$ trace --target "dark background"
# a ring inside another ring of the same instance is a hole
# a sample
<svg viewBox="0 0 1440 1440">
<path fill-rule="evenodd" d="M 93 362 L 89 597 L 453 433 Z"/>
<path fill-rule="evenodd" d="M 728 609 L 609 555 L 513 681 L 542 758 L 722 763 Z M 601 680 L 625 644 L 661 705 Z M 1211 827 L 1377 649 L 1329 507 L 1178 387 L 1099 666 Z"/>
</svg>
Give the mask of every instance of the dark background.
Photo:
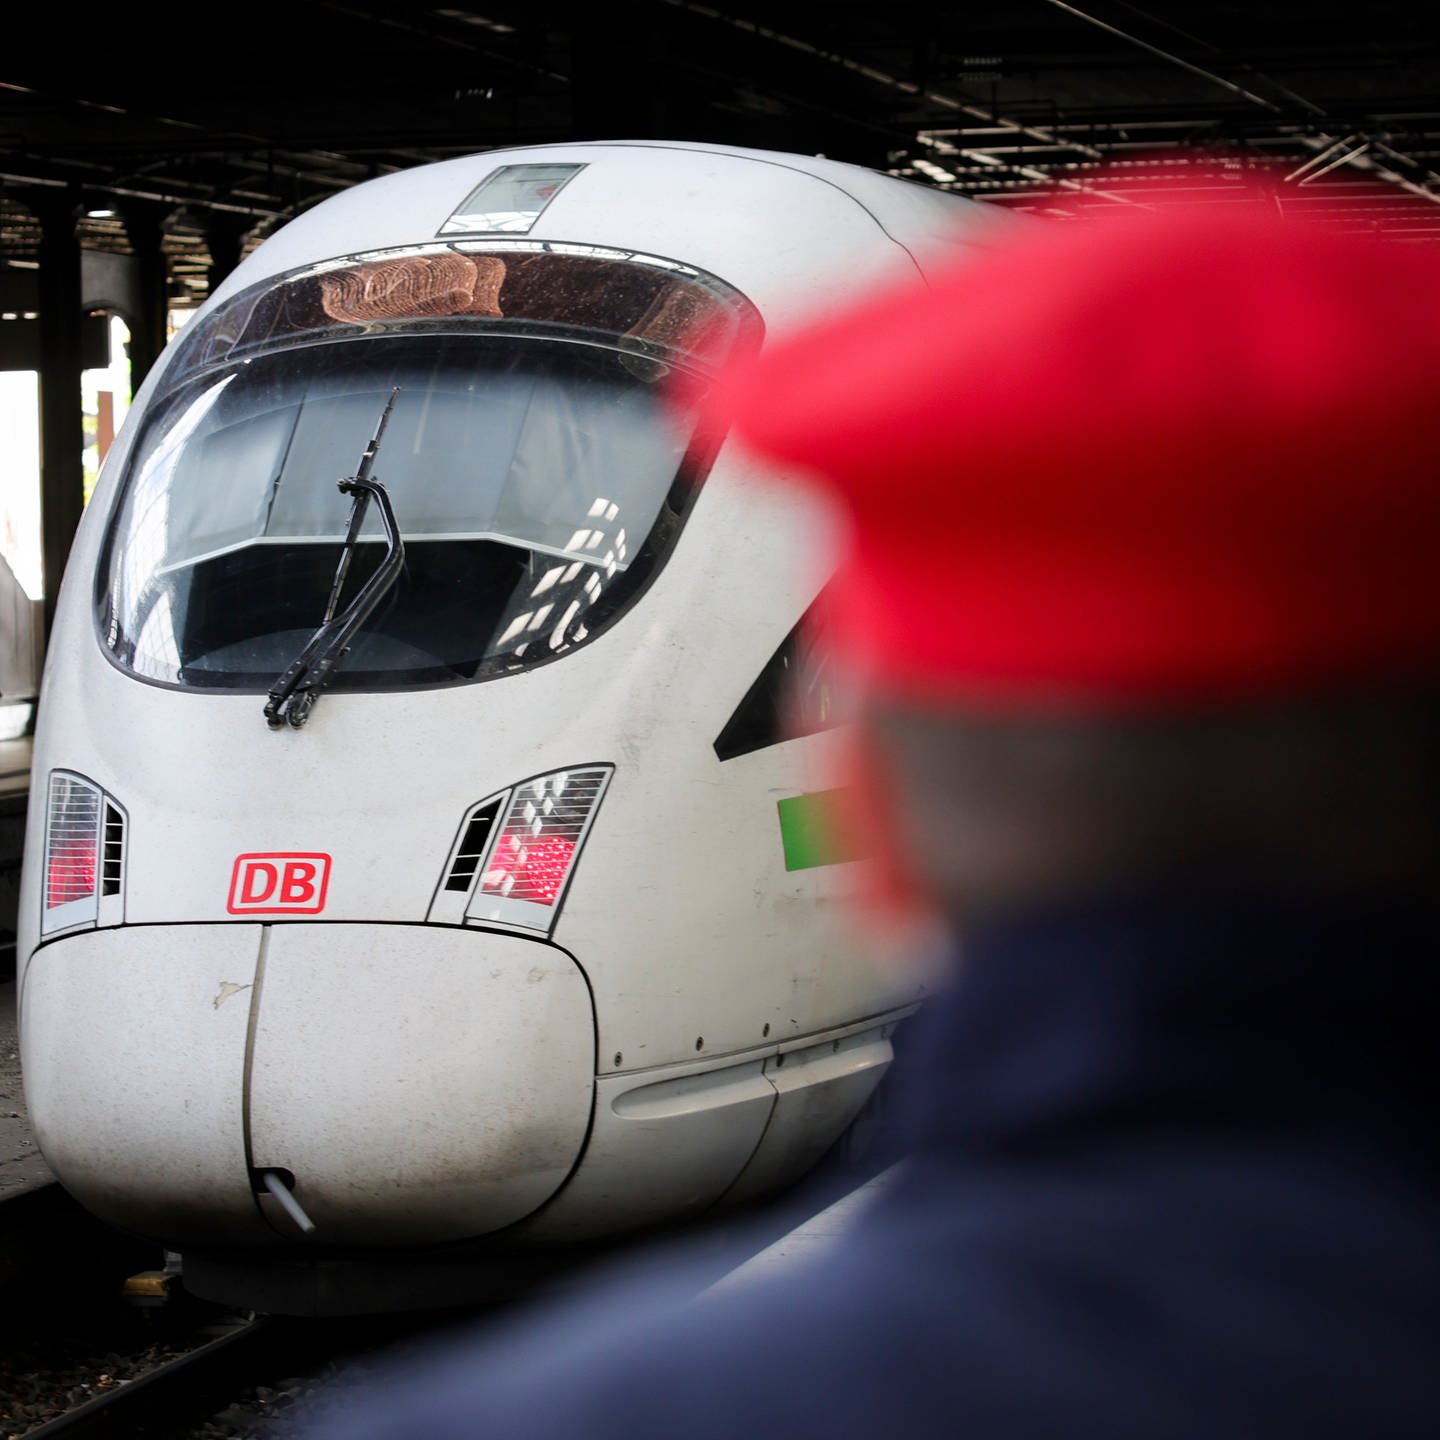
<svg viewBox="0 0 1440 1440">
<path fill-rule="evenodd" d="M 699 140 L 829 155 L 1025 208 L 1116 203 L 1115 163 L 1141 174 L 1158 149 L 1183 152 L 1194 164 L 1193 193 L 1222 192 L 1242 163 L 1271 165 L 1284 202 L 1353 223 L 1440 237 L 1440 9 L 1429 0 L 1352 5 L 1171 0 L 1136 6 L 1117 0 L 1013 0 L 1000 4 L 917 4 L 909 0 L 761 5 L 650 0 L 584 5 L 478 0 L 479 9 L 319 0 L 204 6 L 41 7 L 32 0 L 11 16 L 0 58 L 0 267 L 33 259 L 40 239 L 30 201 L 38 190 L 63 191 L 78 202 L 85 247 L 129 252 L 125 220 L 84 215 L 108 199 L 162 226 L 172 304 L 196 304 L 217 275 L 285 220 L 330 194 L 374 175 L 472 151 L 582 138 Z M 1107 167 L 1107 196 L 1094 196 L 1094 175 Z"/>
</svg>

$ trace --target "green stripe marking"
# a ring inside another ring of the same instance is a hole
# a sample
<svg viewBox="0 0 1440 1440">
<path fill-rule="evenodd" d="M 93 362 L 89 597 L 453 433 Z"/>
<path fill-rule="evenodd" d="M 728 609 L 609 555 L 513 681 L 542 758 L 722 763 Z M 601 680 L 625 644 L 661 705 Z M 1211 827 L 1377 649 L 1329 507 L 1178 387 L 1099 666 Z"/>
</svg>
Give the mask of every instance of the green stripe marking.
<svg viewBox="0 0 1440 1440">
<path fill-rule="evenodd" d="M 839 863 L 864 858 L 841 822 L 841 808 L 846 791 L 841 788 L 784 798 L 777 802 L 786 869 L 791 871 Z"/>
</svg>

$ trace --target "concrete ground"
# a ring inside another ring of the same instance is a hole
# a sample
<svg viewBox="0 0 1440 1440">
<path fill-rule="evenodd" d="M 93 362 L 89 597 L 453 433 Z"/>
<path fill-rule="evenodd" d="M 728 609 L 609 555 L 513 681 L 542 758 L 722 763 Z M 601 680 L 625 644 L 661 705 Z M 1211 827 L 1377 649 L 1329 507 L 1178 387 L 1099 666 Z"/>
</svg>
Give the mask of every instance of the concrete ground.
<svg viewBox="0 0 1440 1440">
<path fill-rule="evenodd" d="M 31 738 L 24 737 L 16 740 L 0 740 L 0 981 L 13 979 L 15 958 L 14 951 L 20 872 L 26 821 L 26 809 L 30 778 Z"/>
<path fill-rule="evenodd" d="M 30 776 L 31 739 L 23 738 L 0 741 L 0 1200 L 53 1178 L 40 1157 L 31 1134 L 21 1079 L 15 1002 L 14 955 L 15 910 L 25 818 L 25 805 Z"/>
<path fill-rule="evenodd" d="M 21 1079 L 15 1007 L 15 982 L 9 979 L 0 985 L 0 1201 L 22 1191 L 50 1182 L 54 1178 L 40 1155 L 31 1134 Z"/>
</svg>

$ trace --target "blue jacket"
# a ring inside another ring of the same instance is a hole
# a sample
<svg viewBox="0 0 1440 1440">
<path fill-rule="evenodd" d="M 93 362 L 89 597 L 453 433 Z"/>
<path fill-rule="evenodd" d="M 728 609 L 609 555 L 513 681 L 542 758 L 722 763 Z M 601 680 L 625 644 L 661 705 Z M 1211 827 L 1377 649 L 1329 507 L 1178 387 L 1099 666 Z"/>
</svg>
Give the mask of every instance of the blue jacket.
<svg viewBox="0 0 1440 1440">
<path fill-rule="evenodd" d="M 1430 1089 L 1437 1053 L 1431 975 L 1440 953 L 1436 911 L 1199 888 L 1070 904 L 992 925 L 968 938 L 957 984 L 913 1022 L 893 1080 L 905 1115 L 907 1159 L 836 1251 L 753 1282 L 697 1295 L 711 1275 L 665 1255 L 663 1269 L 612 1275 L 546 1306 L 450 1339 L 376 1377 L 306 1434 L 313 1440 L 395 1440 L 476 1435 L 498 1440 L 733 1440 L 737 1437 L 1177 1440 L 1436 1440 L 1440 1435 L 1440 1216 Z"/>
</svg>

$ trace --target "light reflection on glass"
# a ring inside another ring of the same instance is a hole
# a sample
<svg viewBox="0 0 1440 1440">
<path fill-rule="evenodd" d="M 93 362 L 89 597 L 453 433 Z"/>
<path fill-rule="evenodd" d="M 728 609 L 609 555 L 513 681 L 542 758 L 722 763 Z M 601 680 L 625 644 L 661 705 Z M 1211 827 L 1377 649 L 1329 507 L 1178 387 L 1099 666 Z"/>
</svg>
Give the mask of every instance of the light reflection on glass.
<svg viewBox="0 0 1440 1440">
<path fill-rule="evenodd" d="M 554 198 L 585 165 L 548 163 L 503 166 L 493 172 L 465 198 L 440 229 L 439 235 L 475 233 L 523 233 L 528 232 Z"/>
</svg>

